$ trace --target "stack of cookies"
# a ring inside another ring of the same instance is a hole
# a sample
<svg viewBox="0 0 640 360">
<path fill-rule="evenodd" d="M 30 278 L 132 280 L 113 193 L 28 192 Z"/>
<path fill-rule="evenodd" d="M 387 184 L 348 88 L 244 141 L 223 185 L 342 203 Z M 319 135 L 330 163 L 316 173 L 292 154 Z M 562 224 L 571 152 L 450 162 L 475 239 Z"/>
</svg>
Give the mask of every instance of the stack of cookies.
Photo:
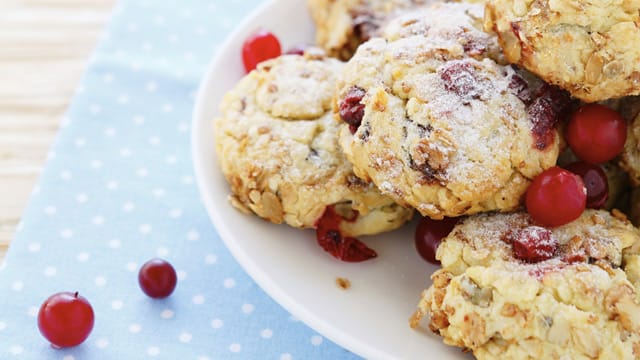
<svg viewBox="0 0 640 360">
<path fill-rule="evenodd" d="M 231 202 L 236 208 L 274 222 L 301 228 L 316 228 L 329 209 L 340 216 L 339 233 L 344 237 L 374 234 L 399 228 L 416 213 L 432 219 L 462 218 L 436 251 L 442 267 L 430 276 L 433 283 L 423 292 L 410 326 L 420 326 L 422 320 L 448 344 L 467 349 L 479 359 L 640 359 L 640 232 L 628 218 L 640 220 L 640 206 L 628 199 L 640 198 L 640 134 L 640 8 L 640 1 L 462 1 L 440 2 L 424 0 L 308 0 L 309 9 L 317 29 L 316 44 L 301 55 L 285 55 L 263 62 L 226 95 L 215 123 L 216 146 L 221 167 L 231 187 Z M 584 103 L 606 103 L 628 120 L 628 134 L 622 155 L 602 165 L 609 179 L 609 200 L 604 210 L 588 209 L 574 222 L 551 228 L 538 225 L 523 208 L 523 198 L 533 179 L 543 171 L 575 159 L 564 142 L 562 131 L 566 117 Z"/>
</svg>

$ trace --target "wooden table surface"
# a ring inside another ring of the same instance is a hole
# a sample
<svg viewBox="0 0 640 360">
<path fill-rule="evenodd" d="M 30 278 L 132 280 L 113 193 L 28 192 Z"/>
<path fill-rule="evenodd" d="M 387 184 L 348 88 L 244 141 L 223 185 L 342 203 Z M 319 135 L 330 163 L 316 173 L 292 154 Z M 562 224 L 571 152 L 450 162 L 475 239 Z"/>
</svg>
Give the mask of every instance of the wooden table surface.
<svg viewBox="0 0 640 360">
<path fill-rule="evenodd" d="M 89 57 L 109 19 L 115 0 L 0 0 L 0 122 L 0 263 L 13 237 L 31 192 L 44 165 L 50 147 Z"/>
</svg>

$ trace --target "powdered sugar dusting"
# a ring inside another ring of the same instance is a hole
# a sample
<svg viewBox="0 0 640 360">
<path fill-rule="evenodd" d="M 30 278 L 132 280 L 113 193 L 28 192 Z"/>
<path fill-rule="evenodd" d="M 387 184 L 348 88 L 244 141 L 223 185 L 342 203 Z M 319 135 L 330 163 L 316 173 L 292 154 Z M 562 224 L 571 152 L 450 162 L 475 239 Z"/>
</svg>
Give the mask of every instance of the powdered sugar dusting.
<svg viewBox="0 0 640 360">
<path fill-rule="evenodd" d="M 487 56 L 503 63 L 501 51 L 496 38 L 482 30 L 482 22 L 484 10 L 483 4 L 453 3 L 436 3 L 431 6 L 405 13 L 392 20 L 383 30 L 383 36 L 390 41 L 394 41 L 403 38 L 417 37 L 428 38 L 434 48 L 445 49 L 456 56 L 461 56 L 465 55 L 483 57 Z"/>
<path fill-rule="evenodd" d="M 491 49 L 496 43 L 495 37 L 482 31 L 482 4 L 447 3 L 408 15 L 393 22 L 385 29 L 384 38 L 376 38 L 364 43 L 346 66 L 338 98 L 342 100 L 354 85 L 365 90 L 365 115 L 350 147 L 350 160 L 378 185 L 386 181 L 403 196 L 396 199 L 416 207 L 425 216 L 455 216 L 496 209 L 511 210 L 518 206 L 520 197 L 526 188 L 526 179 L 536 175 L 545 167 L 541 164 L 554 163 L 557 153 L 529 154 L 533 141 L 525 105 L 511 87 L 515 73 L 513 67 L 500 65 L 501 58 L 492 56 L 491 50 L 483 53 L 482 49 Z"/>
<path fill-rule="evenodd" d="M 425 136 L 431 144 L 437 144 L 440 153 L 446 153 L 450 156 L 446 167 L 447 181 L 463 184 L 468 191 L 486 192 L 488 185 L 490 193 L 501 187 L 509 179 L 500 174 L 500 168 L 509 163 L 509 149 L 516 136 L 505 123 L 523 122 L 526 116 L 523 111 L 518 118 L 502 110 L 506 107 L 513 109 L 523 109 L 517 98 L 507 91 L 510 79 L 510 72 L 486 58 L 483 62 L 468 58 L 445 62 L 434 74 L 418 77 L 412 85 L 416 87 L 416 96 L 425 102 L 423 110 L 415 110 L 416 116 L 410 116 L 417 123 L 428 124 L 436 130 Z M 412 107 L 408 105 L 410 113 Z"/>
</svg>

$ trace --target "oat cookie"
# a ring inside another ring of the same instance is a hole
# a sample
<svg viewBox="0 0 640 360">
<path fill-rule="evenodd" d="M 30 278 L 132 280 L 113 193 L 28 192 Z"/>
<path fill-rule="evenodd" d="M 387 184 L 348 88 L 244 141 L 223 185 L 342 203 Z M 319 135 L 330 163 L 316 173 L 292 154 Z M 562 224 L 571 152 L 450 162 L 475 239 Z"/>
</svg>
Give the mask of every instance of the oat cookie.
<svg viewBox="0 0 640 360">
<path fill-rule="evenodd" d="M 640 231 L 632 226 L 622 215 L 599 210 L 586 210 L 578 220 L 551 230 L 536 226 L 526 213 L 496 214 L 483 214 L 470 217 L 458 224 L 436 251 L 443 267 L 432 275 L 433 285 L 424 292 L 412 324 L 416 327 L 423 316 L 428 316 L 430 329 L 443 337 L 446 344 L 467 348 L 479 359 L 637 359 L 640 355 L 640 305 L 638 301 L 638 248 L 640 244 Z M 548 253 L 539 262 L 531 262 L 517 257 L 516 243 L 530 243 L 532 240 L 547 247 Z"/>
<path fill-rule="evenodd" d="M 522 66 L 548 82 L 566 89 L 574 96 L 586 102 L 592 102 L 636 94 L 640 94 L 640 34 L 638 27 L 640 22 L 640 0 L 607 0 L 583 1 L 567 0 L 543 1 L 519 0 L 489 0 L 486 9 L 486 29 L 497 33 L 508 61 Z"/>
<path fill-rule="evenodd" d="M 451 22 L 443 22 L 410 36 L 390 40 L 375 38 L 361 45 L 355 55 L 347 64 L 340 80 L 335 105 L 339 117 L 350 125 L 341 130 L 341 144 L 357 175 L 373 182 L 384 192 L 403 204 L 414 207 L 423 215 L 435 218 L 468 214 L 492 210 L 512 210 L 518 207 L 530 180 L 545 169 L 555 165 L 559 150 L 559 138 L 555 125 L 559 113 L 569 100 L 567 94 L 509 66 L 503 66 L 486 57 L 490 52 L 478 52 L 478 48 L 490 49 L 492 45 L 465 47 L 466 42 L 477 44 L 487 40 L 486 34 L 473 27 L 466 29 L 466 38 L 453 36 L 462 25 Z M 440 6 L 453 14 L 465 13 L 473 5 L 451 3 Z"/>
<path fill-rule="evenodd" d="M 357 178 L 340 150 L 337 138 L 339 125 L 331 114 L 331 101 L 337 76 L 343 65 L 340 61 L 328 58 L 318 49 L 311 49 L 303 56 L 287 55 L 260 64 L 257 69 L 246 76 L 226 95 L 221 106 L 221 116 L 214 121 L 216 149 L 222 172 L 230 184 L 232 205 L 247 213 L 253 213 L 274 223 L 285 223 L 297 228 L 313 228 L 327 207 L 333 205 L 338 213 L 350 219 L 356 212 L 360 215 L 353 221 L 342 221 L 340 229 L 345 237 L 372 234 L 397 228 L 412 216 L 412 210 L 399 207 L 388 197 L 383 195 L 371 184 Z"/>
<path fill-rule="evenodd" d="M 507 64 L 496 36 L 483 31 L 484 2 L 467 0 L 467 1 L 455 3 L 439 2 L 406 11 L 391 19 L 386 25 L 381 28 L 380 35 L 388 41 L 395 41 L 401 38 L 416 36 L 428 37 L 430 42 L 445 49 L 447 53 L 444 58 L 457 58 L 463 56 L 471 56 L 479 59 L 488 57 L 502 64 Z"/>
<path fill-rule="evenodd" d="M 388 19 L 405 10 L 421 6 L 435 0 L 308 0 L 308 7 L 312 18 L 316 26 L 316 43 L 323 48 L 332 56 L 345 60 L 349 59 L 361 43 L 376 35 L 381 25 L 385 23 Z"/>
</svg>

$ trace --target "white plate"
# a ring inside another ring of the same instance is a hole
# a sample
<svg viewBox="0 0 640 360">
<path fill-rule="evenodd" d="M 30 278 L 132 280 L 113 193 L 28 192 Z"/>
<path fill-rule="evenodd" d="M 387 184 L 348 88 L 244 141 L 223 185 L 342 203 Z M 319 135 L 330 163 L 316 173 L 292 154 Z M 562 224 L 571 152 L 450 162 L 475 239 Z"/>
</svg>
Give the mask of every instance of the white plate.
<svg viewBox="0 0 640 360">
<path fill-rule="evenodd" d="M 260 27 L 268 29 L 279 37 L 285 49 L 296 44 L 313 43 L 314 29 L 306 8 L 306 0 L 276 0 L 266 2 L 244 21 L 219 49 L 202 82 L 196 103 L 192 137 L 193 160 L 199 187 L 207 210 L 222 239 L 246 272 L 274 299 L 295 316 L 324 336 L 351 351 L 364 357 L 376 359 L 397 358 L 467 359 L 460 350 L 443 345 L 442 340 L 425 329 L 411 330 L 407 322 L 415 308 L 422 290 L 430 284 L 429 276 L 435 268 L 420 259 L 413 247 L 413 223 L 393 233 L 362 239 L 378 252 L 378 258 L 361 263 L 344 263 L 333 258 L 316 245 L 314 232 L 296 230 L 283 225 L 274 225 L 254 217 L 244 215 L 232 208 L 227 200 L 228 186 L 217 166 L 211 126 L 223 96 L 244 74 L 241 59 L 241 44 L 246 37 Z M 335 283 L 337 276 L 349 279 L 352 286 L 346 290 L 340 289 Z"/>
</svg>

